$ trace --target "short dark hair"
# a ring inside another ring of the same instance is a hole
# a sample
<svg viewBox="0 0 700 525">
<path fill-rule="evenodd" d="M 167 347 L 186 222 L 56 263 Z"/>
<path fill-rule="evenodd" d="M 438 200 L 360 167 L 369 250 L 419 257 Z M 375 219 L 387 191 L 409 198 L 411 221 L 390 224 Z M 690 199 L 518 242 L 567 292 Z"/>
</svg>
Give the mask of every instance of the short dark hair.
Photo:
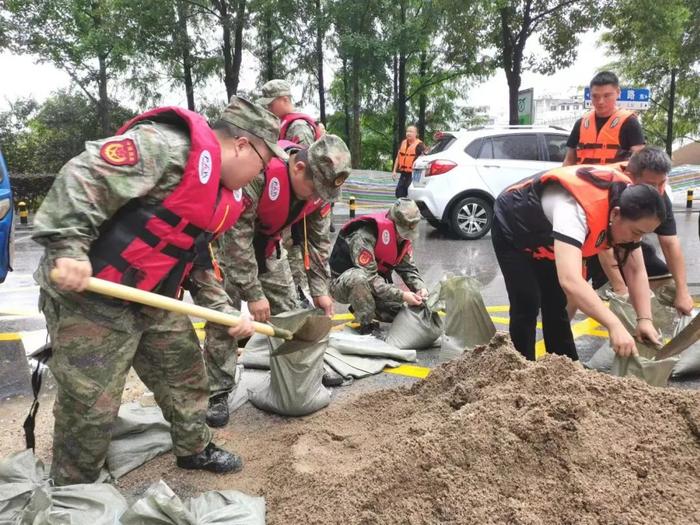
<svg viewBox="0 0 700 525">
<path fill-rule="evenodd" d="M 304 162 L 305 164 L 305 178 L 313 180 L 313 175 L 311 171 L 310 164 L 308 158 L 308 149 L 302 146 L 300 149 L 294 152 L 295 156 L 295 161 Z"/>
<path fill-rule="evenodd" d="M 608 85 L 612 85 L 619 88 L 619 80 L 616 74 L 612 72 L 608 71 L 599 72 L 591 79 L 589 87 L 598 86 Z"/>
<path fill-rule="evenodd" d="M 643 148 L 632 155 L 627 164 L 627 170 L 636 178 L 640 178 L 644 170 L 647 170 L 659 173 L 663 172 L 667 174 L 670 172 L 672 165 L 671 160 L 668 155 L 663 149 L 653 146 L 644 146 Z"/>
</svg>

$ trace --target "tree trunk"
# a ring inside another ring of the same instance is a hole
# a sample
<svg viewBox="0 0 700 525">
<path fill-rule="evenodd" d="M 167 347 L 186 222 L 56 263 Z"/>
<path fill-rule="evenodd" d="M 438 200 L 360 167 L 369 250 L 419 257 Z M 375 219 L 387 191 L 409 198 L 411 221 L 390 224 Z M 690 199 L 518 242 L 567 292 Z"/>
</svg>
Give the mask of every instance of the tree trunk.
<svg viewBox="0 0 700 525">
<path fill-rule="evenodd" d="M 108 81 L 106 64 L 107 56 L 101 53 L 98 58 L 99 68 L 98 81 L 99 97 L 98 108 L 97 108 L 101 131 L 104 137 L 110 136 L 113 132 L 111 126 L 109 108 L 109 101 L 107 89 L 107 81 Z"/>
<path fill-rule="evenodd" d="M 518 94 L 521 84 L 521 74 L 522 60 L 527 31 L 524 29 L 521 30 L 517 39 L 512 37 L 511 29 L 509 25 L 509 15 L 508 8 L 500 9 L 501 27 L 503 67 L 506 76 L 509 89 L 509 124 L 516 125 L 519 123 L 518 114 Z M 529 19 L 522 22 L 529 25 Z"/>
<path fill-rule="evenodd" d="M 406 55 L 404 45 L 400 45 L 398 60 L 398 83 L 397 106 L 397 132 L 400 141 L 405 136 L 406 123 Z M 400 1 L 400 21 L 401 27 L 404 27 L 406 22 L 406 16 L 405 1 Z"/>
<path fill-rule="evenodd" d="M 272 33 L 273 33 L 271 13 L 267 8 L 263 15 L 264 32 L 265 62 L 265 80 L 268 81 L 275 78 L 274 64 L 273 62 L 274 58 L 273 37 Z"/>
<path fill-rule="evenodd" d="M 186 93 L 188 110 L 195 111 L 194 92 L 192 76 L 192 67 L 190 51 L 190 42 L 187 27 L 188 9 L 186 5 L 183 1 L 178 1 L 176 6 L 177 10 L 178 24 L 178 29 L 179 35 L 174 35 L 175 44 L 180 46 L 183 69 L 184 81 Z"/>
<path fill-rule="evenodd" d="M 343 85 L 343 100 L 344 122 L 344 129 L 345 135 L 344 139 L 346 143 L 350 143 L 350 105 L 349 98 L 348 61 L 346 56 L 342 56 L 342 67 L 343 73 L 342 77 Z"/>
<path fill-rule="evenodd" d="M 352 116 L 351 143 L 350 147 L 352 158 L 352 168 L 358 168 L 361 164 L 362 156 L 360 119 L 360 84 L 359 79 L 360 75 L 359 70 L 361 66 L 359 57 L 354 56 L 351 65 L 351 74 Z"/>
<path fill-rule="evenodd" d="M 324 82 L 323 61 L 324 57 L 323 48 L 323 38 L 324 36 L 321 21 L 322 17 L 321 2 L 320 0 L 315 0 L 316 16 L 316 43 L 315 50 L 317 66 L 318 92 L 319 98 L 320 120 L 325 126 L 326 122 L 325 101 L 325 91 Z"/>
<path fill-rule="evenodd" d="M 667 117 L 666 151 L 670 158 L 672 155 L 673 137 L 674 139 L 673 130 L 673 124 L 675 100 L 676 82 L 676 76 L 677 70 L 674 68 L 671 69 L 671 75 L 668 110 Z"/>
<path fill-rule="evenodd" d="M 227 100 L 230 100 L 231 96 L 236 92 L 237 79 L 234 79 L 233 56 L 231 44 L 231 22 L 230 15 L 228 11 L 228 4 L 227 0 L 223 0 L 218 3 L 221 24 L 223 32 L 222 36 L 223 40 L 222 50 L 224 62 L 224 82 L 227 94 Z"/>
<path fill-rule="evenodd" d="M 425 142 L 426 137 L 426 121 L 427 99 L 427 95 L 425 89 L 421 89 L 419 96 L 418 134 L 419 138 Z M 423 85 L 424 84 L 428 66 L 427 58 L 427 54 L 425 50 L 423 50 L 420 55 L 419 78 L 420 78 L 419 85 Z"/>
<path fill-rule="evenodd" d="M 232 71 L 232 87 L 233 93 L 237 93 L 240 76 L 240 71 L 242 62 L 243 48 L 243 34 L 245 23 L 246 0 L 239 0 L 237 7 L 235 25 L 235 32 L 234 51 Z"/>
<path fill-rule="evenodd" d="M 401 138 L 398 123 L 398 58 L 395 53 L 392 58 L 392 98 L 394 113 L 393 111 L 392 140 L 392 159 L 395 159 L 397 154 Z"/>
</svg>

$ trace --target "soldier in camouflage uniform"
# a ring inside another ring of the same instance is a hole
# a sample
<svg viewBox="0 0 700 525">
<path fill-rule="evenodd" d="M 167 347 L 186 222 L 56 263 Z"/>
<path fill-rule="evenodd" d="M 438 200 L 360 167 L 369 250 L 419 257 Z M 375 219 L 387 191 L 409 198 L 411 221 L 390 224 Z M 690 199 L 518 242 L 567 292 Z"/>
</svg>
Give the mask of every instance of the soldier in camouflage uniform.
<svg viewBox="0 0 700 525">
<path fill-rule="evenodd" d="M 382 213 L 366 215 L 350 221 L 342 227 L 334 246 L 330 261 L 332 280 L 330 288 L 331 296 L 340 303 L 349 303 L 363 334 L 370 333 L 378 326 L 372 321 L 375 317 L 381 321 L 392 322 L 403 304 L 418 305 L 429 295 L 418 270 L 413 261 L 411 243 L 417 238 L 420 213 L 414 201 L 403 198 L 396 201 L 387 214 Z M 411 291 L 403 291 L 392 283 L 392 271 L 396 271 Z"/>
<path fill-rule="evenodd" d="M 280 79 L 273 79 L 264 84 L 261 90 L 261 97 L 256 100 L 258 104 L 269 109 L 273 113 L 279 117 L 282 122 L 280 133 L 280 140 L 287 140 L 308 147 L 325 133 L 310 115 L 296 112 L 291 97 L 291 87 L 287 81 Z M 288 262 L 291 269 L 294 282 L 301 298 L 308 298 L 312 296 L 305 269 L 303 257 L 301 224 L 297 224 L 283 232 L 284 246 L 288 251 Z"/>
<path fill-rule="evenodd" d="M 315 306 L 332 316 L 333 304 L 328 291 L 330 276 L 328 265 L 331 244 L 329 234 L 329 207 L 326 203 L 336 197 L 340 187 L 350 173 L 350 154 L 344 142 L 338 136 L 326 135 L 306 149 L 292 150 L 288 164 L 276 161 L 244 188 L 245 210 L 234 228 L 222 235 L 218 242 L 217 258 L 221 267 L 227 292 L 236 305 L 245 300 L 256 321 L 268 321 L 271 315 L 300 308 L 285 250 L 279 241 L 281 231 L 297 220 L 305 231 L 308 249 L 309 269 L 305 275 L 309 280 L 312 298 Z M 228 420 L 227 396 L 233 389 L 236 358 L 231 341 L 222 334 L 221 327 L 209 322 L 206 327 L 205 353 L 211 393 L 207 421 L 210 426 L 224 426 Z"/>
<path fill-rule="evenodd" d="M 240 189 L 263 169 L 273 155 L 287 156 L 276 144 L 280 121 L 265 109 L 234 96 L 212 131 L 200 115 L 178 108 L 165 108 L 146 113 L 127 124 L 117 136 L 86 143 L 86 150 L 63 166 L 36 216 L 33 238 L 46 248 L 35 277 L 40 285 L 40 307 L 45 315 L 54 353 L 49 365 L 57 384 L 51 477 L 56 485 L 95 482 L 104 462 L 129 369 L 133 367 L 154 396 L 170 426 L 178 467 L 224 472 L 241 470 L 242 458 L 215 446 L 205 421 L 208 393 L 206 371 L 197 338 L 188 317 L 83 291 L 92 275 L 169 295 L 178 295 L 186 281 L 199 304 L 217 308 L 226 313 L 237 313 L 212 271 L 205 240 L 219 229 L 198 224 L 220 224 L 217 214 L 227 215 L 241 199 Z M 252 335 L 252 323 L 247 319 L 227 332 L 230 339 Z M 157 272 L 148 262 L 167 262 L 162 279 L 154 286 L 145 285 Z M 121 250 L 121 240 L 130 249 L 145 246 L 140 260 Z M 175 239 L 189 238 L 189 248 L 168 242 Z M 187 196 L 201 197 L 198 208 L 187 203 Z M 176 204 L 174 198 L 184 195 L 183 204 Z M 56 268 L 55 283 L 48 274 Z M 226 210 L 218 208 L 225 201 Z"/>
</svg>

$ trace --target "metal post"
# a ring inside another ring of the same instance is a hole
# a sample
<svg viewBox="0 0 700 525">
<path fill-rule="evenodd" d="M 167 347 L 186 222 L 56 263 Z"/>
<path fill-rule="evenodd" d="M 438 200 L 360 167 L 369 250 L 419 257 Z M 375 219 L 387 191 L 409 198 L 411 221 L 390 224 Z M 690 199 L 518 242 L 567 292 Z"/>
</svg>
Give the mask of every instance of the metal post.
<svg viewBox="0 0 700 525">
<path fill-rule="evenodd" d="M 686 207 L 687 209 L 691 209 L 693 205 L 693 190 L 687 190 L 687 198 Z"/>
<path fill-rule="evenodd" d="M 18 203 L 18 207 L 20 220 L 20 224 L 24 225 L 28 224 L 28 209 L 27 204 L 23 201 L 22 201 Z"/>
<path fill-rule="evenodd" d="M 355 218 L 356 212 L 356 199 L 354 196 L 350 196 L 349 199 L 349 217 L 351 218 Z"/>
</svg>

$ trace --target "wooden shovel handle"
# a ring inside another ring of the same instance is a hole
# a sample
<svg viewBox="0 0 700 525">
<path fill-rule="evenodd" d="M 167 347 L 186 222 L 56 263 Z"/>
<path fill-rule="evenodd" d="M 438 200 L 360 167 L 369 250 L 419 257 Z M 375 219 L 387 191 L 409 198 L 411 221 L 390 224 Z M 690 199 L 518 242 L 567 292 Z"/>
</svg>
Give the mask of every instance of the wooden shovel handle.
<svg viewBox="0 0 700 525">
<path fill-rule="evenodd" d="M 226 326 L 236 326 L 241 323 L 238 317 L 211 309 L 199 306 L 158 294 L 115 283 L 90 276 L 87 290 L 104 295 L 182 314 L 189 315 Z M 294 336 L 291 332 L 265 323 L 253 322 L 254 329 L 258 333 L 287 340 L 291 340 Z M 55 283 L 58 270 L 54 269 L 49 273 L 51 278 Z"/>
</svg>

